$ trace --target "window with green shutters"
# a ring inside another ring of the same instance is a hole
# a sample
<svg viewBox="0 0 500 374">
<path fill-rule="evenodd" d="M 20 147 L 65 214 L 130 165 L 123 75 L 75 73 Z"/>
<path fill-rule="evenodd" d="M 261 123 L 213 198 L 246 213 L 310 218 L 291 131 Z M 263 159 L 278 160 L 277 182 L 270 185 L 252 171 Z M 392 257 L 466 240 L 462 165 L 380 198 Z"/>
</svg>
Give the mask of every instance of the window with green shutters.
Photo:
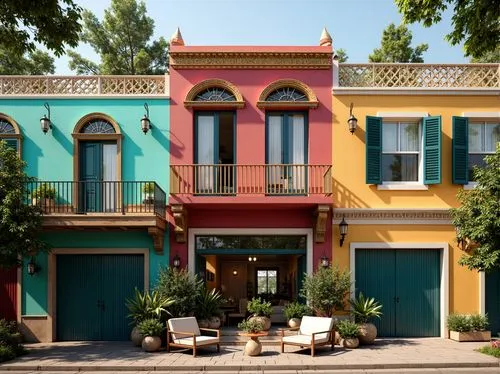
<svg viewBox="0 0 500 374">
<path fill-rule="evenodd" d="M 382 184 L 393 185 L 416 184 L 425 185 L 441 183 L 441 116 L 426 117 L 421 120 L 416 119 L 402 120 L 385 119 L 381 117 L 366 116 L 366 184 Z"/>
<path fill-rule="evenodd" d="M 452 120 L 453 125 L 452 156 L 452 178 L 454 184 L 467 184 L 473 181 L 473 169 L 475 166 L 482 167 L 485 165 L 484 157 L 490 154 L 494 154 L 496 149 L 496 144 L 500 142 L 500 124 L 498 120 L 483 121 L 476 119 L 455 116 Z"/>
</svg>

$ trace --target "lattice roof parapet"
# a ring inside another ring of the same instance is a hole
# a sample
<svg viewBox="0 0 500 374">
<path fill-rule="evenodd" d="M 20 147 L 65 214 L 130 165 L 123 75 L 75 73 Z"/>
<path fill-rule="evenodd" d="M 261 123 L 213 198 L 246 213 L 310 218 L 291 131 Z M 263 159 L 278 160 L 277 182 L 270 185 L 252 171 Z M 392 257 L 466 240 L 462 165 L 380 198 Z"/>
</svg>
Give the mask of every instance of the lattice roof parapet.
<svg viewBox="0 0 500 374">
<path fill-rule="evenodd" d="M 0 76 L 0 95 L 9 96 L 169 96 L 169 81 L 167 75 L 142 76 L 136 76 Z"/>
<path fill-rule="evenodd" d="M 392 88 L 500 88 L 500 64 L 403 64 L 373 63 L 371 64 L 339 64 L 339 87 Z"/>
</svg>

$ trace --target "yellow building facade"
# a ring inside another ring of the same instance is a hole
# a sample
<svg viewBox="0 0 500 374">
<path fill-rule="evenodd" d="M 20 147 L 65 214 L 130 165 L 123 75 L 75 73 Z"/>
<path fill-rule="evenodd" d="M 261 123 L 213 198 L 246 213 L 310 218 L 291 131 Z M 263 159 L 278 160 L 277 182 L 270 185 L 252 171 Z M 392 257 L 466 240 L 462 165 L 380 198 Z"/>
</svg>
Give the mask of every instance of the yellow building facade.
<svg viewBox="0 0 500 374">
<path fill-rule="evenodd" d="M 467 124 L 465 131 L 481 130 L 476 142 L 469 146 L 468 156 L 471 162 L 477 158 L 474 147 L 481 142 L 485 144 L 482 151 L 488 153 L 499 139 L 500 107 L 499 65 L 459 65 L 447 66 L 388 64 L 339 64 L 335 73 L 332 103 L 333 141 L 333 262 L 350 269 L 353 281 L 352 294 L 362 292 L 383 300 L 384 316 L 378 326 L 384 336 L 448 336 L 445 321 L 449 313 L 489 313 L 493 329 L 499 329 L 500 320 L 499 305 L 488 305 L 487 294 L 498 290 L 486 290 L 487 276 L 459 265 L 458 260 L 464 253 L 457 245 L 455 229 L 450 220 L 449 209 L 458 205 L 456 197 L 459 190 L 475 187 L 472 182 L 458 184 L 455 175 L 461 166 L 459 156 L 454 161 L 453 146 L 457 147 L 461 122 Z M 348 224 L 348 232 L 341 247 L 339 225 L 343 218 Z M 351 134 L 346 123 L 351 114 L 357 118 L 357 129 Z"/>
</svg>

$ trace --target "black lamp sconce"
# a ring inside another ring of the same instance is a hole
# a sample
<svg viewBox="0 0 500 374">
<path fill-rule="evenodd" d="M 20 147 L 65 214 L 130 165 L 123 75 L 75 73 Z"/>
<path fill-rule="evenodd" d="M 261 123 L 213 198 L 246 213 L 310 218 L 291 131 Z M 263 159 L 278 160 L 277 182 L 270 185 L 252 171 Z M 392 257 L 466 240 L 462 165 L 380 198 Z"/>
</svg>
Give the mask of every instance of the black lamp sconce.
<svg viewBox="0 0 500 374">
<path fill-rule="evenodd" d="M 173 266 L 175 269 L 179 269 L 181 264 L 181 260 L 179 256 L 177 255 L 179 254 L 176 254 L 173 259 Z"/>
<path fill-rule="evenodd" d="M 344 242 L 345 236 L 347 235 L 348 229 L 348 225 L 346 221 L 345 220 L 344 215 L 339 225 L 340 237 L 340 247 L 342 247 Z"/>
<path fill-rule="evenodd" d="M 353 103 L 351 103 L 350 106 L 350 114 L 349 118 L 347 122 L 348 122 L 349 131 L 350 131 L 352 135 L 355 131 L 357 127 L 357 119 L 352 113 L 353 107 Z"/>
<path fill-rule="evenodd" d="M 48 103 L 46 103 L 48 102 L 44 103 L 44 107 L 46 108 L 48 116 L 44 114 L 42 118 L 40 118 L 40 121 L 41 129 L 45 135 L 47 133 L 49 129 L 52 129 L 52 124 L 50 118 L 50 107 Z"/>
<path fill-rule="evenodd" d="M 141 128 L 145 135 L 146 135 L 149 130 L 153 128 L 152 127 L 149 117 L 149 107 L 147 103 L 145 103 L 144 106 L 146 112 L 141 120 Z"/>
<path fill-rule="evenodd" d="M 32 256 L 30 260 L 27 265 L 27 271 L 30 276 L 32 276 L 39 272 L 41 269 L 39 265 L 35 262 L 35 258 Z"/>
</svg>

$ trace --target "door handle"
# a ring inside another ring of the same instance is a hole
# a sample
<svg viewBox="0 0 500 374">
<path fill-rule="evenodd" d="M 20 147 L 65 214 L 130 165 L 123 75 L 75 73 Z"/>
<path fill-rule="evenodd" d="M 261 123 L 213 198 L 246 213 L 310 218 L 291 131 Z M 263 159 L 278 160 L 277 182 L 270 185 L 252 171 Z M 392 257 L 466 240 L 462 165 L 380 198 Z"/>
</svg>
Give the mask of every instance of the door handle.
<svg viewBox="0 0 500 374">
<path fill-rule="evenodd" d="M 399 303 L 399 297 L 394 297 L 394 301 L 395 303 Z"/>
</svg>

